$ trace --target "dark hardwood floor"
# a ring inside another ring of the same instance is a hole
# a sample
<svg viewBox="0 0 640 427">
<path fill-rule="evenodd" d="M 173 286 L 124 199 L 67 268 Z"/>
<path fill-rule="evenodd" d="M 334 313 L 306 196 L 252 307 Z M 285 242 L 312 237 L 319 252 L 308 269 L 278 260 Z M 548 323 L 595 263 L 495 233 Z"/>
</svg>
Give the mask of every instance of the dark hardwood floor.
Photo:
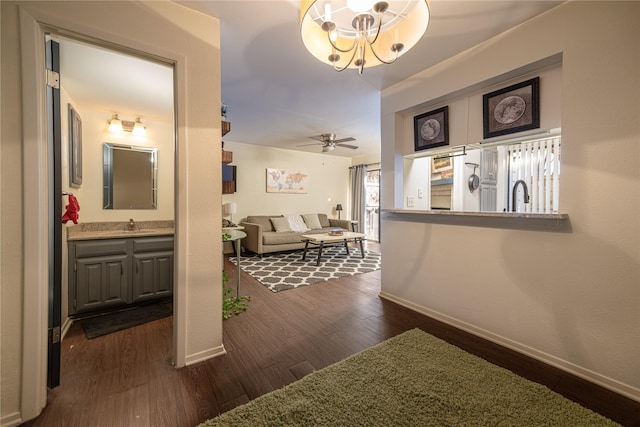
<svg viewBox="0 0 640 427">
<path fill-rule="evenodd" d="M 62 343 L 61 386 L 49 392 L 48 405 L 38 418 L 23 425 L 28 426 L 178 426 L 192 426 L 294 381 L 315 370 L 320 369 L 407 330 L 417 327 L 530 379 L 542 383 L 573 400 L 625 425 L 640 426 L 640 404 L 536 361 L 448 326 L 378 297 L 381 279 L 379 271 L 274 294 L 243 272 L 241 278 L 241 294 L 252 296 L 248 311 L 223 322 L 226 355 L 182 369 L 171 367 L 172 337 L 172 318 L 169 317 L 88 341 L 78 324 L 74 324 Z M 234 266 L 226 260 L 225 271 L 234 272 Z M 376 250 L 376 243 L 367 242 L 370 248 Z"/>
</svg>

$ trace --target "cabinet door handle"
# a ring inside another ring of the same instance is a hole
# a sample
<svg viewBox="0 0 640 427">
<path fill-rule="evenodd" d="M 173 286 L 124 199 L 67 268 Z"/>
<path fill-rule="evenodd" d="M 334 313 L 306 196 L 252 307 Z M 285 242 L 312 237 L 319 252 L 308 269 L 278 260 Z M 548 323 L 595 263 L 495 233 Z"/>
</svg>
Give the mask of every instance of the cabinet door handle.
<svg viewBox="0 0 640 427">
<path fill-rule="evenodd" d="M 123 267 L 122 263 L 120 264 L 121 270 L 121 276 L 124 274 Z"/>
</svg>

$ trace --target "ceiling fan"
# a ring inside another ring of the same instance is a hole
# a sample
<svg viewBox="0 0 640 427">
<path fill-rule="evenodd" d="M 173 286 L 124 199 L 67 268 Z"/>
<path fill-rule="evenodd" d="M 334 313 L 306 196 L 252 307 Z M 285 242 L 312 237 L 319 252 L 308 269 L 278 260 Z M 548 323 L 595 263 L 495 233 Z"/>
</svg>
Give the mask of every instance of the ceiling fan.
<svg viewBox="0 0 640 427">
<path fill-rule="evenodd" d="M 328 133 L 315 136 L 309 137 L 317 140 L 321 142 L 309 144 L 298 145 L 298 147 L 322 144 L 322 152 L 329 152 L 333 150 L 337 147 L 347 148 L 352 149 L 357 149 L 358 147 L 354 145 L 344 144 L 344 142 L 355 141 L 355 138 L 351 137 L 344 138 L 340 139 L 336 139 L 336 135 L 332 133 Z"/>
</svg>

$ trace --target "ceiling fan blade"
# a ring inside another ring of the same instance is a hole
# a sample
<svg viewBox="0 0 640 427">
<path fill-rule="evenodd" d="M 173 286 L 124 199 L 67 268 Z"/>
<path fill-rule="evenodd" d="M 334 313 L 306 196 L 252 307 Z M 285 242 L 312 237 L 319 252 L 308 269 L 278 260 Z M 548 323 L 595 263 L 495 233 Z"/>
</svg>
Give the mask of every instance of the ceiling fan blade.
<svg viewBox="0 0 640 427">
<path fill-rule="evenodd" d="M 314 139 L 320 141 L 324 143 L 329 141 L 326 137 L 326 135 L 318 135 L 316 136 L 311 136 L 308 138 Z"/>
<path fill-rule="evenodd" d="M 297 147 L 312 146 L 313 145 L 323 145 L 325 144 L 321 142 L 319 143 L 313 143 L 307 144 L 297 145 Z"/>
<path fill-rule="evenodd" d="M 338 140 L 334 140 L 333 142 L 338 143 L 351 141 L 355 141 L 356 139 L 352 137 L 346 137 L 348 138 L 343 138 Z"/>
<path fill-rule="evenodd" d="M 335 144 L 340 147 L 353 149 L 357 149 L 358 147 L 353 145 L 338 143 Z"/>
</svg>

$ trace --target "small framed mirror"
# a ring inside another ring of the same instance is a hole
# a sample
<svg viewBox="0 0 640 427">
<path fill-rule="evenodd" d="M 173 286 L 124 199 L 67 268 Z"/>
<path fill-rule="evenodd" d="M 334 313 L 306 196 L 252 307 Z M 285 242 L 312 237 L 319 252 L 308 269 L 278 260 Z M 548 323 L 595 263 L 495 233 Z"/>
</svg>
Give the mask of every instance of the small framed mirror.
<svg viewBox="0 0 640 427">
<path fill-rule="evenodd" d="M 104 143 L 103 152 L 103 209 L 157 209 L 157 148 L 141 147 Z"/>
</svg>

